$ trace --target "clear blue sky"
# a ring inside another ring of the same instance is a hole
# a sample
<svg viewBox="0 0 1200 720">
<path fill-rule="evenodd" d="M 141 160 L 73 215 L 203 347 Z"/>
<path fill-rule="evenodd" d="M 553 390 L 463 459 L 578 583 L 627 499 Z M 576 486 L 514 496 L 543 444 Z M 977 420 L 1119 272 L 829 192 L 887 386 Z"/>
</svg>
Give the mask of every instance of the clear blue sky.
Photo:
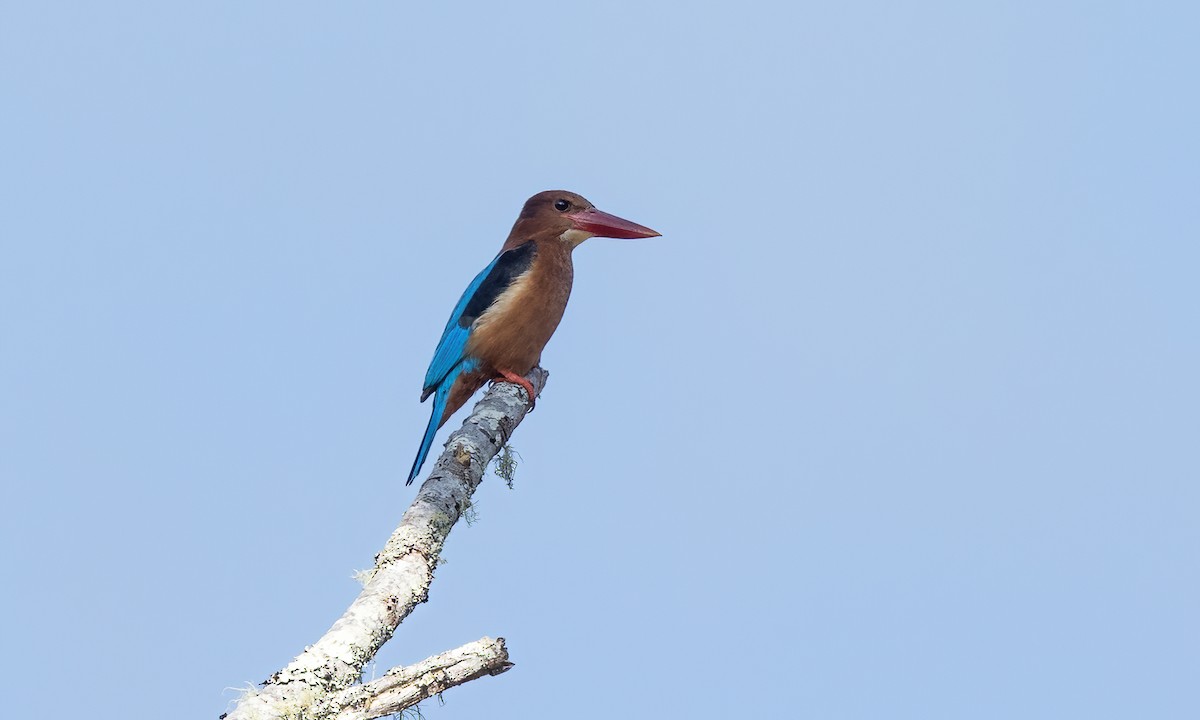
<svg viewBox="0 0 1200 720">
<path fill-rule="evenodd" d="M 517 668 L 422 705 L 427 719 L 672 717 L 953 718 L 1200 718 L 1200 216 L 1199 6 L 1180 2 L 565 4 L 91 3 L 7 3 L 0 12 L 0 434 L 7 715 L 215 718 L 246 683 L 262 680 L 324 631 L 358 590 L 350 574 L 369 565 L 415 492 L 402 484 L 429 410 L 416 402 L 429 356 L 460 290 L 495 253 L 526 196 L 563 187 L 664 234 L 650 241 L 591 240 L 576 253 L 576 292 L 544 359 L 551 383 L 514 443 L 524 459 L 513 491 L 491 477 L 478 492 L 480 522 L 454 530 L 431 594 L 380 656 L 379 671 L 488 635 L 507 636 Z"/>
</svg>

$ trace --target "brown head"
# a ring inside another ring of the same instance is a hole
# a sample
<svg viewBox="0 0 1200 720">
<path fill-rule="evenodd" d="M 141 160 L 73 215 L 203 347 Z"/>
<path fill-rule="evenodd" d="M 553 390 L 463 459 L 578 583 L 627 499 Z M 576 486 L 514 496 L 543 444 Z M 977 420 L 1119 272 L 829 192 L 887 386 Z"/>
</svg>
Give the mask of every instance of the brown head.
<svg viewBox="0 0 1200 720">
<path fill-rule="evenodd" d="M 597 209 L 590 201 L 575 193 L 559 190 L 540 192 L 527 200 L 505 244 L 506 249 L 521 245 L 532 240 L 559 239 L 572 248 L 593 236 L 631 239 L 653 237 L 661 235 L 654 230 Z"/>
</svg>

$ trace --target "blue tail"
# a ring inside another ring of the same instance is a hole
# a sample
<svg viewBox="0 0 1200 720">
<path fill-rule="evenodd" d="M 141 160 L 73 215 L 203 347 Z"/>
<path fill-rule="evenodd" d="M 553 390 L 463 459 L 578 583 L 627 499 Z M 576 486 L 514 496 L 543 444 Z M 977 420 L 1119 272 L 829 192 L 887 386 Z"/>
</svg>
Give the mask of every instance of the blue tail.
<svg viewBox="0 0 1200 720">
<path fill-rule="evenodd" d="M 450 389 L 453 384 L 453 378 L 448 377 L 437 389 L 434 398 L 432 413 L 418 452 L 406 483 L 410 485 L 420 471 L 431 447 L 439 426 L 439 422 L 447 401 Z"/>
<path fill-rule="evenodd" d="M 420 471 L 426 459 L 440 425 L 450 392 L 459 375 L 465 370 L 473 369 L 478 364 L 469 359 L 465 359 L 454 366 L 446 375 L 436 389 L 434 396 L 431 416 L 421 444 L 408 478 L 406 485 L 410 485 Z"/>
</svg>

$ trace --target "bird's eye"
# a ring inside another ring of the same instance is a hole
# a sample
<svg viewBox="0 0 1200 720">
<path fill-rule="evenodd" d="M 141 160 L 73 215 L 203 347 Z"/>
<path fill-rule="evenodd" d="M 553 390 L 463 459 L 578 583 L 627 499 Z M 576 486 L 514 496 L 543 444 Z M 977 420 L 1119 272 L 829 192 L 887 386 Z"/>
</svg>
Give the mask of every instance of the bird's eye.
<svg viewBox="0 0 1200 720">
<path fill-rule="evenodd" d="M 563 199 L 559 199 L 555 201 L 554 206 L 557 210 L 561 212 L 565 212 L 570 206 L 569 201 Z"/>
</svg>

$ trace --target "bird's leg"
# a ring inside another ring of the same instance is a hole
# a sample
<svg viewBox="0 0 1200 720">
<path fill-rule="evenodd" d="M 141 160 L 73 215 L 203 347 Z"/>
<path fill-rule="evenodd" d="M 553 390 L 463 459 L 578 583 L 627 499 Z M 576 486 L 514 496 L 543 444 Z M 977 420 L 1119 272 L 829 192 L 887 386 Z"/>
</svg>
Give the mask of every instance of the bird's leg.
<svg viewBox="0 0 1200 720">
<path fill-rule="evenodd" d="M 516 384 L 523 388 L 526 391 L 528 399 L 528 412 L 532 412 L 536 403 L 535 393 L 532 385 L 527 379 L 508 370 L 497 370 L 499 377 L 493 379 L 493 383 L 502 380 Z"/>
</svg>

